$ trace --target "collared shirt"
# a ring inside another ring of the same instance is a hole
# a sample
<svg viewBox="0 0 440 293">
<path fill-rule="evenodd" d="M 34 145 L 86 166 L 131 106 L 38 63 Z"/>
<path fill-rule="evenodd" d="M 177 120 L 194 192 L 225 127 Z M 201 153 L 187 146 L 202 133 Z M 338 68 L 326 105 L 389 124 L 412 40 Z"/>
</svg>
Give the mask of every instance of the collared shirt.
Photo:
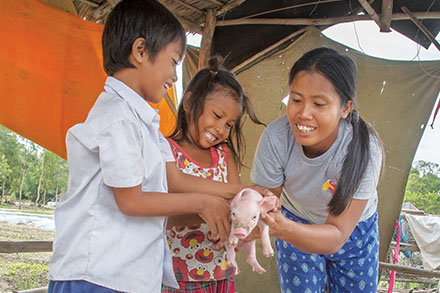
<svg viewBox="0 0 440 293">
<path fill-rule="evenodd" d="M 123 214 L 116 204 L 111 187 L 131 187 L 142 184 L 142 192 L 167 192 L 166 169 L 165 163 L 174 160 L 168 143 L 159 131 L 159 116 L 151 106 L 129 87 L 115 78 L 107 77 L 104 91 L 98 98 L 85 121 L 70 128 L 66 137 L 69 171 L 69 186 L 55 212 L 56 231 L 53 256 L 50 262 L 50 280 L 83 280 L 118 291 L 137 292 L 160 292 L 162 282 L 169 286 L 177 286 L 173 273 L 172 264 L 165 236 L 166 217 L 134 217 Z"/>
</svg>

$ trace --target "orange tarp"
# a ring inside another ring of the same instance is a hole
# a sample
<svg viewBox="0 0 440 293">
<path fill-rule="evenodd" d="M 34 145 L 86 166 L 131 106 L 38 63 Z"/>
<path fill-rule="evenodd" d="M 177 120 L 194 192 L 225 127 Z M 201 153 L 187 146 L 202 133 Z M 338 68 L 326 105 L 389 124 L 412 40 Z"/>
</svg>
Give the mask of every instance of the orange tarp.
<svg viewBox="0 0 440 293">
<path fill-rule="evenodd" d="M 66 159 L 66 152 L 64 140 L 66 132 L 72 125 L 84 121 L 90 108 L 103 88 L 106 76 L 102 66 L 101 37 L 103 25 L 82 20 L 77 16 L 57 9 L 39 0 L 0 0 L 0 39 L 2 43 L 0 47 L 0 124 Z M 164 98 L 160 104 L 152 106 L 158 108 L 161 119 L 161 130 L 165 135 L 170 133 L 175 124 L 175 115 Z M 170 88 L 169 93 L 171 100 L 175 101 L 175 90 Z"/>
</svg>

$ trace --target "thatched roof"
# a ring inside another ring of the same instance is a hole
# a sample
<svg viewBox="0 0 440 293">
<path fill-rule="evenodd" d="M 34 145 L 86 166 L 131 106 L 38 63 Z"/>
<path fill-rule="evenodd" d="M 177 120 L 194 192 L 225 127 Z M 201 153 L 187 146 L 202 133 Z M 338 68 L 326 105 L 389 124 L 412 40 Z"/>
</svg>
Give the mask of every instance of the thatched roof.
<svg viewBox="0 0 440 293">
<path fill-rule="evenodd" d="M 338 23 L 360 20 L 374 20 L 381 31 L 386 32 L 391 28 L 409 37 L 426 48 L 433 42 L 440 50 L 440 46 L 434 38 L 440 31 L 440 1 L 430 0 L 407 1 L 403 0 L 361 0 L 357 1 L 337 0 L 325 0 L 307 1 L 303 0 L 285 1 L 261 0 L 158 0 L 176 15 L 188 31 L 205 34 L 204 38 L 209 39 L 207 43 L 212 53 L 218 53 L 223 56 L 229 56 L 225 61 L 225 66 L 230 69 L 239 69 L 251 63 L 259 62 L 259 59 L 254 57 L 252 61 L 245 61 L 259 53 L 261 58 L 287 45 L 299 35 L 300 30 L 309 25 L 313 25 L 322 30 L 331 25 Z M 44 1 L 59 8 L 76 14 L 82 18 L 93 22 L 104 23 L 106 17 L 119 0 L 46 0 Z M 208 26 L 212 26 L 210 32 Z"/>
</svg>

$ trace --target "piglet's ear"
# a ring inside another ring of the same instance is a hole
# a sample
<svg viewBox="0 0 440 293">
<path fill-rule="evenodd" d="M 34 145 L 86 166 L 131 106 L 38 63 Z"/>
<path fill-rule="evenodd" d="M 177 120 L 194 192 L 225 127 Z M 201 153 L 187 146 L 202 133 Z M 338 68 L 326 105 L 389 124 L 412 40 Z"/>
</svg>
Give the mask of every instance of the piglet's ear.
<svg viewBox="0 0 440 293">
<path fill-rule="evenodd" d="M 277 197 L 275 196 L 265 196 L 259 203 L 261 211 L 265 213 L 275 208 L 276 206 Z"/>
<path fill-rule="evenodd" d="M 250 190 L 249 188 L 245 188 L 243 189 L 238 193 L 234 196 L 234 200 L 237 200 L 241 198 L 244 194 L 246 192 Z"/>
</svg>

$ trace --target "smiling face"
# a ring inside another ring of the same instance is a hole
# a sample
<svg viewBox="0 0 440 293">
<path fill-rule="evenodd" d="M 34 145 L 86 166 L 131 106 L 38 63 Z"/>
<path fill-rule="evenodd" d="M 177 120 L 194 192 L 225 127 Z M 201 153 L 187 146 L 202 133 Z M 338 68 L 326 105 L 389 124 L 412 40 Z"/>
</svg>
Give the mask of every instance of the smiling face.
<svg viewBox="0 0 440 293">
<path fill-rule="evenodd" d="M 147 52 L 144 52 L 143 57 L 143 61 L 138 68 L 140 71 L 138 82 L 138 93 L 147 101 L 153 103 L 159 103 L 166 94 L 167 89 L 171 87 L 177 80 L 176 67 L 180 61 L 181 57 L 181 42 L 175 41 L 166 46 L 165 48 L 156 55 L 154 61 L 150 59 Z"/>
<path fill-rule="evenodd" d="M 318 72 L 299 71 L 292 81 L 290 88 L 290 95 L 287 110 L 287 114 L 290 126 L 295 136 L 296 141 L 302 145 L 305 154 L 309 157 L 316 157 L 322 154 L 328 150 L 337 138 L 339 122 L 341 118 L 346 118 L 352 107 L 352 101 L 348 101 L 345 106 L 341 105 L 341 100 L 334 87 L 328 79 Z"/>
<path fill-rule="evenodd" d="M 241 112 L 241 104 L 225 90 L 218 90 L 208 95 L 205 101 L 202 113 L 198 119 L 198 125 L 194 125 L 193 121 L 188 119 L 190 122 L 189 131 L 190 139 L 203 149 L 207 149 L 224 141 L 228 138 L 231 128 L 233 127 Z"/>
</svg>

